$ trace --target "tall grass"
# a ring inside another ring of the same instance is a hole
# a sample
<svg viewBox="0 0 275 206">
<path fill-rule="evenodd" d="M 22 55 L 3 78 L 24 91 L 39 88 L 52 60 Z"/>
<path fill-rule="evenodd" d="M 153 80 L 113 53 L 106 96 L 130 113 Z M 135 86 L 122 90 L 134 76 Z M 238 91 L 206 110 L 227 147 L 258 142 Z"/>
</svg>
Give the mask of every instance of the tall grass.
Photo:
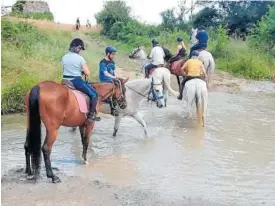
<svg viewBox="0 0 275 206">
<path fill-rule="evenodd" d="M 2 29 L 1 27 L 2 35 L 2 43 L 1 47 L 2 53 L 2 105 L 1 112 L 2 114 L 14 112 L 20 112 L 24 110 L 23 98 L 26 91 L 31 88 L 34 84 L 44 80 L 53 80 L 60 81 L 61 77 L 61 66 L 60 61 L 62 57 L 68 50 L 68 45 L 72 38 L 71 32 L 61 31 L 41 31 L 32 25 L 24 22 L 14 22 L 6 20 L 2 20 Z"/>
</svg>

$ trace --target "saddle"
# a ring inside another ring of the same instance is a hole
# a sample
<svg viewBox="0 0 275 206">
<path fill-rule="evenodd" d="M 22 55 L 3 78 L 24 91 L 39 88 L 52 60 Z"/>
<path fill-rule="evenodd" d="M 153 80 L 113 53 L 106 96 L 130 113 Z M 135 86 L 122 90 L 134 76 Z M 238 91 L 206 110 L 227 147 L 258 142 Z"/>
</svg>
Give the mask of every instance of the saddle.
<svg viewBox="0 0 275 206">
<path fill-rule="evenodd" d="M 89 110 L 90 100 L 90 98 L 85 94 L 84 93 L 77 90 L 76 89 L 73 84 L 70 80 L 65 80 L 63 79 L 61 83 L 63 85 L 69 89 L 69 91 L 73 93 L 77 101 L 79 106 L 80 112 L 87 114 Z"/>
</svg>

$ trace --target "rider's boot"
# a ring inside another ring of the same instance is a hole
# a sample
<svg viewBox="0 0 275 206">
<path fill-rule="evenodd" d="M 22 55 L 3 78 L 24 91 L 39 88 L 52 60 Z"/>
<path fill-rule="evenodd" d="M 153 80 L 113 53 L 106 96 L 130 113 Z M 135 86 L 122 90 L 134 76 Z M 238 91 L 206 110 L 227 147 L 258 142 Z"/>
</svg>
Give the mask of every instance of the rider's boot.
<svg viewBox="0 0 275 206">
<path fill-rule="evenodd" d="M 96 111 L 97 99 L 90 99 L 90 105 L 89 112 L 87 116 L 87 121 L 89 122 L 100 121 L 101 119 L 101 118 L 96 116 Z"/>
</svg>

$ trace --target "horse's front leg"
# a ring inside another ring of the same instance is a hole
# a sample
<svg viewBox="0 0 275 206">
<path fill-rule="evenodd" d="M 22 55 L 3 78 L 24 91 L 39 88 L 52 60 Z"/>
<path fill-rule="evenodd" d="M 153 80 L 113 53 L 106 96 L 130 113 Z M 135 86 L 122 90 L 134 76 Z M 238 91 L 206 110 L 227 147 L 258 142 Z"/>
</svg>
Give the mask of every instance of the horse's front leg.
<svg viewBox="0 0 275 206">
<path fill-rule="evenodd" d="M 94 127 L 94 122 L 90 123 L 86 125 L 85 124 L 84 132 L 82 136 L 83 151 L 82 156 L 85 164 L 89 164 L 87 160 L 87 151 L 89 144 L 91 133 Z"/>
<path fill-rule="evenodd" d="M 119 116 L 115 116 L 115 122 L 113 134 L 113 137 L 116 137 L 118 129 L 119 129 L 119 127 L 122 117 L 122 115 L 117 115 Z"/>
</svg>

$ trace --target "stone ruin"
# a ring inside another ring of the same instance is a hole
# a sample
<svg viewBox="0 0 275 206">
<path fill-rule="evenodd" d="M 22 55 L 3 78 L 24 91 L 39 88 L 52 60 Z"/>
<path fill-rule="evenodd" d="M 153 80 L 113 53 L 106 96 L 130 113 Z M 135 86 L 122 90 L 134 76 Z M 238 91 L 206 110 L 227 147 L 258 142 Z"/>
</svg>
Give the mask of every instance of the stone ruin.
<svg viewBox="0 0 275 206">
<path fill-rule="evenodd" d="M 17 1 L 13 7 L 13 9 L 23 13 L 39 13 L 50 12 L 50 10 L 47 2 L 45 1 Z"/>
</svg>

